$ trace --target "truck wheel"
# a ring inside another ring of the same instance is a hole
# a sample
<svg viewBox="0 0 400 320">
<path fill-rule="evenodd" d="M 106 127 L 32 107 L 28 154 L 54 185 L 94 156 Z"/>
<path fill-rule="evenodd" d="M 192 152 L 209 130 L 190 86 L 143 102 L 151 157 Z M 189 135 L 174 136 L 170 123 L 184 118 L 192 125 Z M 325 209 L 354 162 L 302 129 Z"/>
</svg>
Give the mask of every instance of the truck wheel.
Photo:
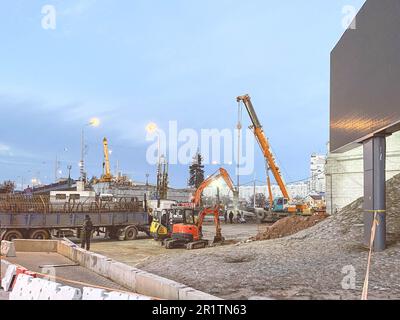
<svg viewBox="0 0 400 320">
<path fill-rule="evenodd" d="M 138 229 L 134 226 L 130 226 L 125 229 L 125 240 L 130 240 L 128 241 L 135 240 L 136 240 L 138 235 Z"/>
<path fill-rule="evenodd" d="M 256 217 L 257 215 L 257 219 L 260 223 L 264 222 L 265 218 L 266 220 L 266 215 L 265 211 L 257 211 Z"/>
<path fill-rule="evenodd" d="M 44 229 L 40 229 L 36 230 L 32 230 L 29 234 L 29 239 L 43 240 L 47 240 L 51 238 L 50 233 L 48 230 Z"/>
<path fill-rule="evenodd" d="M 7 241 L 13 241 L 15 239 L 23 239 L 23 235 L 20 231 L 16 230 L 7 230 L 2 234 L 1 239 Z"/>
</svg>

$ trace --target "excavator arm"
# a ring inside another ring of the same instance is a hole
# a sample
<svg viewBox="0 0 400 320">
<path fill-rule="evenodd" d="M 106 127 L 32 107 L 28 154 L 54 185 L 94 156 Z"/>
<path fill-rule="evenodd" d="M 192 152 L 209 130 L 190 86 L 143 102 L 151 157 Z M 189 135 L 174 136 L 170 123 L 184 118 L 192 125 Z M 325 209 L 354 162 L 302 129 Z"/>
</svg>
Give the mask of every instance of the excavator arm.
<svg viewBox="0 0 400 320">
<path fill-rule="evenodd" d="M 209 215 L 213 215 L 214 217 L 214 223 L 216 227 L 216 234 L 214 240 L 214 242 L 219 242 L 223 241 L 222 236 L 220 223 L 219 216 L 219 206 L 217 205 L 216 207 L 203 209 L 199 214 L 199 219 L 197 223 L 197 226 L 200 232 L 202 231 L 202 227 L 204 220 L 205 216 Z"/>
<path fill-rule="evenodd" d="M 195 207 L 199 206 L 201 198 L 202 192 L 203 194 L 204 189 L 211 185 L 212 183 L 221 178 L 223 179 L 233 193 L 235 200 L 239 194 L 234 186 L 233 182 L 229 175 L 229 174 L 225 169 L 221 168 L 209 177 L 199 186 L 194 195 L 193 202 L 194 207 Z"/>
<path fill-rule="evenodd" d="M 269 167 L 272 172 L 275 179 L 279 186 L 284 198 L 290 199 L 289 193 L 281 175 L 280 170 L 276 163 L 275 159 L 272 153 L 269 142 L 264 133 L 262 126 L 260 122 L 253 106 L 249 95 L 245 95 L 237 97 L 237 102 L 243 102 L 247 110 L 253 125 L 252 124 L 252 129 L 257 140 L 263 153 L 263 154 L 267 161 Z"/>
</svg>

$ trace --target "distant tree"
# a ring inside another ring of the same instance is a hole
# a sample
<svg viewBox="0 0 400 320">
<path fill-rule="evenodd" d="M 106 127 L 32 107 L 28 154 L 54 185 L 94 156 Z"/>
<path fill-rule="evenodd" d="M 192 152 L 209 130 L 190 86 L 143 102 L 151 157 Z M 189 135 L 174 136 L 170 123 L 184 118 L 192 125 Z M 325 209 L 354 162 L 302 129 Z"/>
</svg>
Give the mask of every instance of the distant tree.
<svg viewBox="0 0 400 320">
<path fill-rule="evenodd" d="M 1 184 L 0 185 L 0 193 L 3 194 L 9 194 L 14 192 L 15 188 L 15 183 L 12 181 L 5 181 Z"/>
<path fill-rule="evenodd" d="M 189 168 L 189 181 L 188 186 L 197 189 L 201 184 L 204 180 L 204 165 L 202 164 L 203 160 L 203 159 L 200 153 L 197 153 L 194 157 L 192 163 Z"/>
<path fill-rule="evenodd" d="M 265 194 L 261 193 L 257 193 L 255 196 L 256 196 L 256 207 L 263 208 L 265 208 L 267 205 L 267 198 Z M 254 205 L 254 195 L 252 196 L 250 196 L 249 201 L 248 200 L 250 206 L 252 206 Z"/>
</svg>

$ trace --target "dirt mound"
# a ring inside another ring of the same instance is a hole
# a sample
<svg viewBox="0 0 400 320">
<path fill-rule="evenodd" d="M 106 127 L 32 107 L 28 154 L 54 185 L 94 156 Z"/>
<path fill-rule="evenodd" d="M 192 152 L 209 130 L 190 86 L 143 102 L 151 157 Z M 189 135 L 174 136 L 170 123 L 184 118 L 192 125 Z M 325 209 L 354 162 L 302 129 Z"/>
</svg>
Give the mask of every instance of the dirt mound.
<svg viewBox="0 0 400 320">
<path fill-rule="evenodd" d="M 291 236 L 297 238 L 309 238 L 323 240 L 332 240 L 346 242 L 354 241 L 360 244 L 363 240 L 363 217 L 364 211 L 363 209 L 364 199 L 360 198 L 345 207 L 339 212 L 331 216 L 327 219 L 316 226 L 299 232 L 298 234 Z M 386 200 L 387 208 L 387 229 L 388 241 L 392 243 L 395 242 L 400 241 L 400 174 L 387 181 L 386 185 L 387 196 Z"/>
<path fill-rule="evenodd" d="M 309 228 L 324 220 L 329 217 L 326 213 L 318 213 L 309 217 L 295 216 L 287 217 L 280 220 L 271 226 L 260 232 L 256 237 L 252 239 L 257 241 L 275 239 L 284 237 L 292 235 L 301 231 Z"/>
</svg>

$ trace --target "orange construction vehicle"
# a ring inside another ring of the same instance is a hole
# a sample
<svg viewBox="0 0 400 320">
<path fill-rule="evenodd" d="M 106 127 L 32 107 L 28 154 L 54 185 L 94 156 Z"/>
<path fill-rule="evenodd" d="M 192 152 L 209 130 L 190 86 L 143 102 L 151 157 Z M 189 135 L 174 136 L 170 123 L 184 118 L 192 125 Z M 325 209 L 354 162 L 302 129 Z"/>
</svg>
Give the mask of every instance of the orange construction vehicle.
<svg viewBox="0 0 400 320">
<path fill-rule="evenodd" d="M 204 239 L 203 238 L 202 229 L 204 218 L 208 215 L 213 215 L 216 228 L 216 232 L 213 243 L 220 243 L 225 240 L 222 236 L 220 222 L 219 218 L 220 214 L 220 203 L 211 208 L 205 208 L 201 210 L 196 221 L 195 212 L 200 203 L 202 194 L 205 188 L 209 186 L 214 182 L 221 178 L 225 181 L 228 186 L 232 191 L 236 202 L 238 194 L 228 173 L 225 169 L 221 168 L 203 182 L 196 191 L 193 198 L 193 206 L 192 210 L 184 210 L 183 223 L 175 224 L 173 225 L 171 238 L 164 241 L 165 247 L 169 249 L 181 247 L 185 247 L 190 250 L 195 249 L 204 248 L 209 245 L 209 241 Z"/>
<path fill-rule="evenodd" d="M 285 183 L 283 179 L 279 168 L 277 165 L 268 140 L 254 108 L 249 95 L 245 95 L 237 97 L 237 103 L 244 103 L 252 123 L 251 128 L 262 151 L 266 161 L 267 175 L 267 181 L 269 196 L 269 208 L 271 213 L 277 214 L 281 217 L 290 214 L 303 213 L 305 209 L 303 205 L 298 205 L 298 206 L 290 204 L 290 197 Z M 280 189 L 282 196 L 274 199 L 272 194 L 271 181 L 269 175 L 270 170 L 271 171 Z M 260 212 L 259 220 L 262 221 L 267 218 L 265 212 Z"/>
</svg>

